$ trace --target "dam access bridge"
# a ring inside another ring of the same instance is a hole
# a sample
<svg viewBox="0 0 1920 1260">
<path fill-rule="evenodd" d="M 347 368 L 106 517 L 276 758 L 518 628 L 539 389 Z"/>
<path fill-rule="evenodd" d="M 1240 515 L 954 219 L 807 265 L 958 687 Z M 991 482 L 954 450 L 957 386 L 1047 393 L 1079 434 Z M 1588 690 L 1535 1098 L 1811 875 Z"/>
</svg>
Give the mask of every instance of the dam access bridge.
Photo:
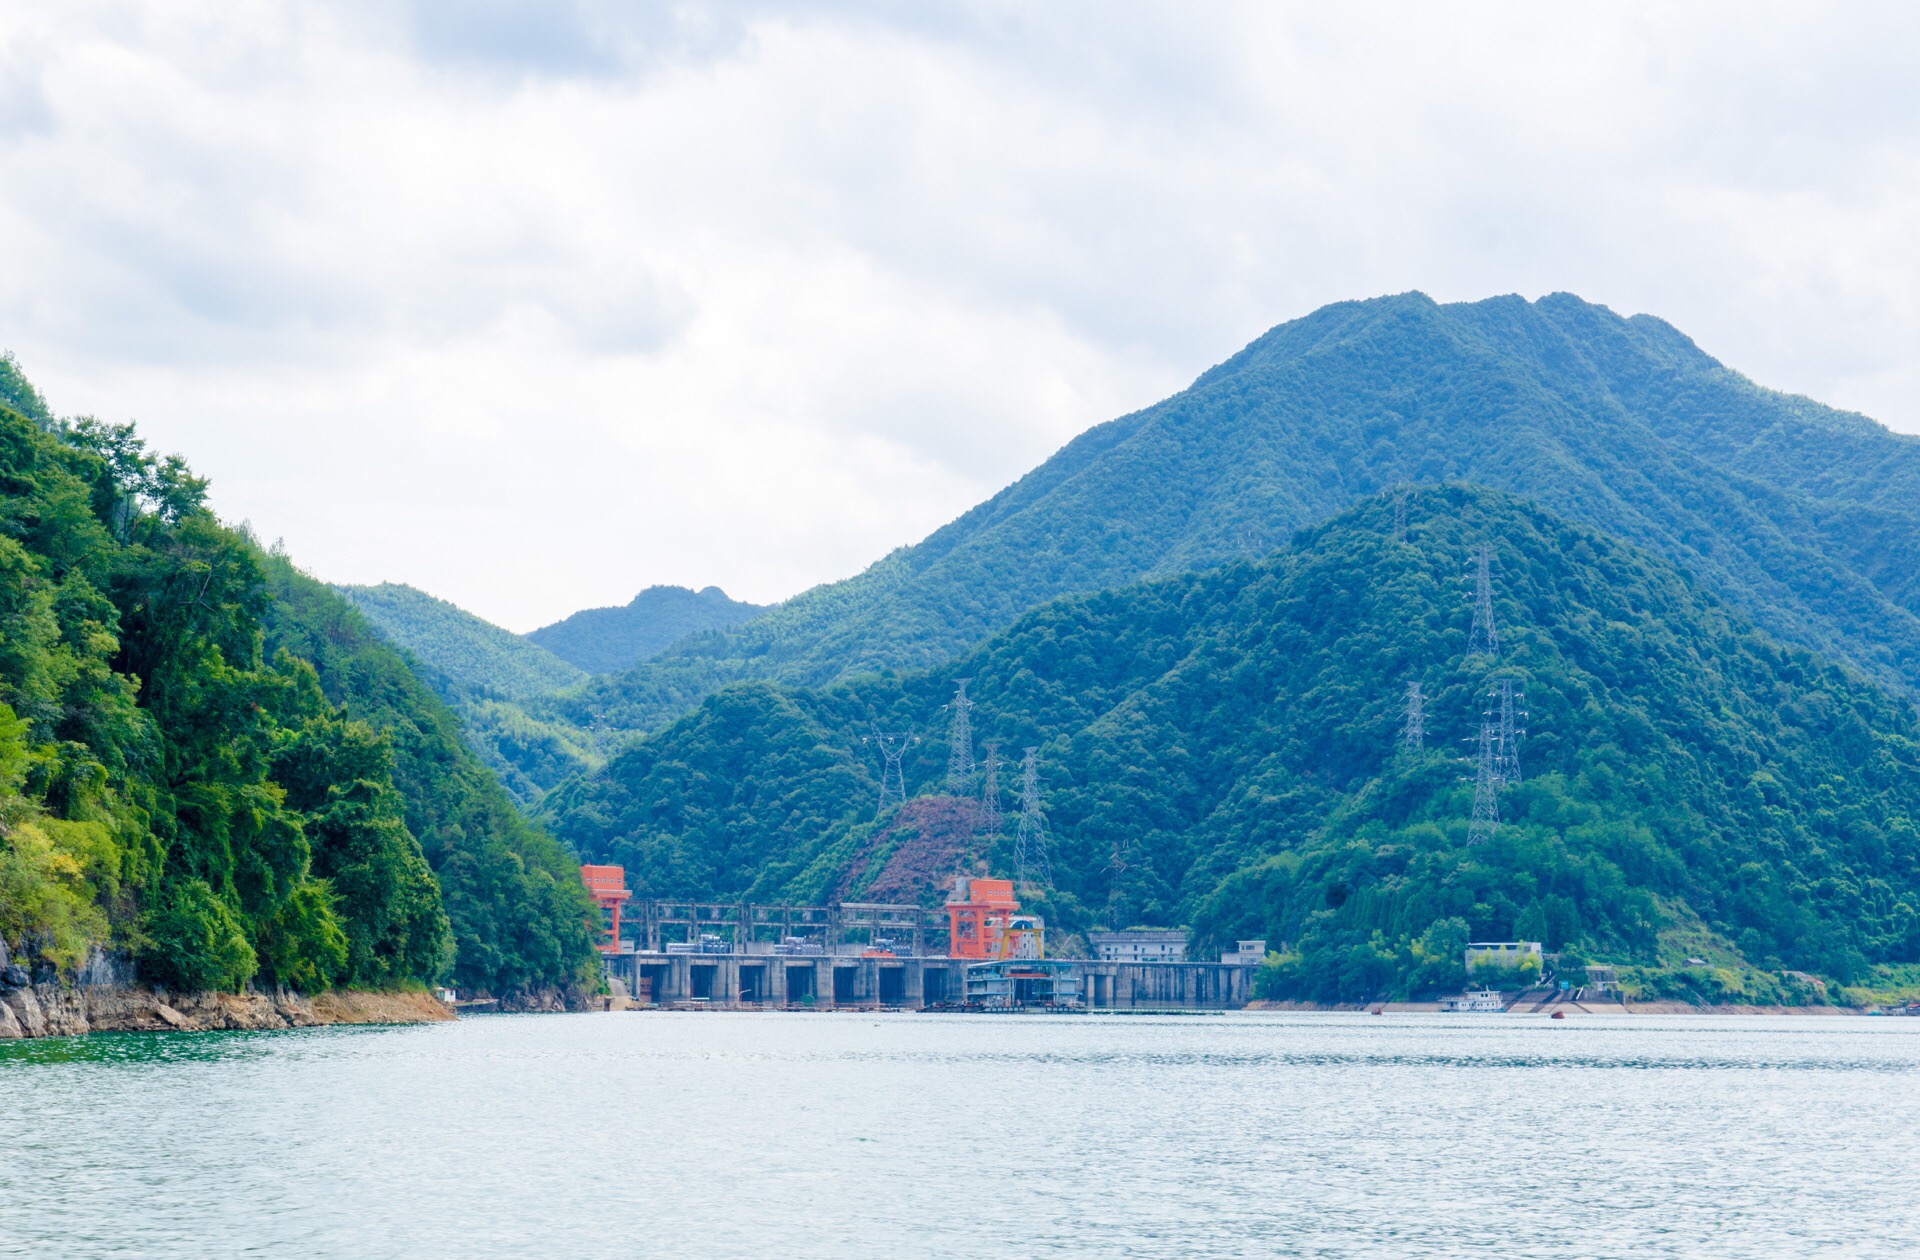
<svg viewBox="0 0 1920 1260">
<path fill-rule="evenodd" d="M 1228 1010 L 1244 1006 L 1251 996 L 1253 959 L 1215 963 L 1107 961 L 1043 957 L 1044 928 L 1036 917 L 1019 914 L 1008 880 L 962 879 L 941 915 L 916 905 L 848 902 L 829 907 L 661 900 L 632 902 L 611 868 L 597 867 L 582 876 L 622 930 L 600 946 L 606 974 L 622 983 L 636 1005 L 660 1009 Z"/>
</svg>

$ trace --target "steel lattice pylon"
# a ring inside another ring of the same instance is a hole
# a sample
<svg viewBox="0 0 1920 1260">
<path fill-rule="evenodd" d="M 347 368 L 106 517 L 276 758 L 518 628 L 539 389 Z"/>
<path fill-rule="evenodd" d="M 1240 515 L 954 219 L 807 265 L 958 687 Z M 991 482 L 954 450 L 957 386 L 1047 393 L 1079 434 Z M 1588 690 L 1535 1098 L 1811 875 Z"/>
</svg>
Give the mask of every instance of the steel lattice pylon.
<svg viewBox="0 0 1920 1260">
<path fill-rule="evenodd" d="M 1401 741 L 1408 751 L 1419 752 L 1424 749 L 1425 733 L 1425 700 L 1421 683 L 1417 679 L 1408 683 L 1406 696 L 1405 719 Z"/>
<path fill-rule="evenodd" d="M 1516 707 L 1520 693 L 1513 679 L 1503 677 L 1496 685 L 1498 721 L 1495 755 L 1495 776 L 1500 786 L 1508 786 L 1519 783 L 1522 778 L 1519 756 L 1519 742 L 1527 732 L 1518 723 L 1529 715 Z"/>
<path fill-rule="evenodd" d="M 999 770 L 1000 762 L 997 743 L 989 743 L 985 745 L 986 751 L 978 824 L 979 832 L 987 838 L 989 845 L 1000 837 L 1002 826 L 1002 815 L 1000 801 Z"/>
<path fill-rule="evenodd" d="M 1498 656 L 1500 648 L 1498 632 L 1495 624 L 1492 597 L 1491 572 L 1493 553 L 1492 544 L 1483 542 L 1475 546 L 1473 559 L 1474 581 L 1474 609 L 1467 650 L 1469 656 L 1476 655 Z"/>
<path fill-rule="evenodd" d="M 871 726 L 872 732 L 864 741 L 877 747 L 883 759 L 883 771 L 875 818 L 883 817 L 889 807 L 904 804 L 906 797 L 904 785 L 903 759 L 906 752 L 919 738 L 911 732 L 882 732 L 876 723 Z"/>
<path fill-rule="evenodd" d="M 974 763 L 970 719 L 972 702 L 965 692 L 970 679 L 956 679 L 956 695 L 950 704 L 949 759 L 947 774 L 947 790 L 949 795 L 964 799 L 972 796 L 974 789 Z"/>
<path fill-rule="evenodd" d="M 1037 748 L 1027 747 L 1024 751 L 1022 767 L 1021 808 L 1016 834 L 1015 857 L 1015 878 L 1017 883 L 1050 887 L 1052 882 L 1043 811 L 1041 804 L 1037 767 Z"/>
<path fill-rule="evenodd" d="M 1500 824 L 1498 798 L 1499 782 L 1496 766 L 1497 756 L 1497 733 L 1493 714 L 1489 711 L 1482 714 L 1474 763 L 1475 768 L 1473 809 L 1468 838 L 1469 846 L 1486 843 L 1494 838 Z"/>
</svg>

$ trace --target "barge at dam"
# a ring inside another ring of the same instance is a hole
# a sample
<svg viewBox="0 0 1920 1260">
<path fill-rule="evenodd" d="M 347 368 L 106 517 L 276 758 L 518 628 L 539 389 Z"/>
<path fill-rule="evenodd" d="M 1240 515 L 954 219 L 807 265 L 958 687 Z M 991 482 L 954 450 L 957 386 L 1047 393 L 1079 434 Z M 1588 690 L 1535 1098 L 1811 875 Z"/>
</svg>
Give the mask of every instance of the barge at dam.
<svg viewBox="0 0 1920 1260">
<path fill-rule="evenodd" d="M 626 990 L 625 1005 L 653 1009 L 761 1010 L 806 1009 L 1017 1011 L 1233 1010 L 1245 1007 L 1263 950 L 1254 941 L 1218 962 L 1067 959 L 1045 957 L 1044 925 L 1038 917 L 1021 913 L 1010 881 L 960 877 L 941 917 L 916 905 L 848 902 L 829 907 L 630 899 L 620 867 L 582 867 L 583 878 L 608 914 L 608 937 L 600 947 L 606 976 Z"/>
</svg>

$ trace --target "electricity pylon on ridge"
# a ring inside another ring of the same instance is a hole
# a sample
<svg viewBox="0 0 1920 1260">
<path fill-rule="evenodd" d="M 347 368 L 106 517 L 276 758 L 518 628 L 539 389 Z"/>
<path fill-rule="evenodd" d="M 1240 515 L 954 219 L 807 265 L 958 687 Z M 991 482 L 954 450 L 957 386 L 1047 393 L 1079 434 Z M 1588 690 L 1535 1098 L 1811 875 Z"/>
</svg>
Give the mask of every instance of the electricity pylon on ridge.
<svg viewBox="0 0 1920 1260">
<path fill-rule="evenodd" d="M 1512 678 L 1503 678 L 1497 682 L 1498 726 L 1496 741 L 1495 776 L 1502 787 L 1519 783 L 1522 778 L 1519 756 L 1519 742 L 1528 732 L 1517 723 L 1529 715 L 1516 707 L 1521 694 Z"/>
<path fill-rule="evenodd" d="M 1407 487 L 1402 484 L 1396 487 L 1394 497 L 1393 536 L 1396 543 L 1405 541 L 1407 518 Z"/>
<path fill-rule="evenodd" d="M 1051 887 L 1052 880 L 1037 771 L 1037 748 L 1027 747 L 1024 751 L 1022 767 L 1021 808 L 1016 834 L 1015 853 L 1015 878 L 1017 883 Z"/>
<path fill-rule="evenodd" d="M 871 724 L 871 734 L 863 738 L 863 742 L 876 745 L 883 759 L 883 770 L 879 797 L 875 818 L 883 817 L 890 805 L 904 804 L 906 797 L 904 786 L 903 759 L 907 750 L 919 741 L 919 737 L 911 732 L 883 732 L 876 722 Z"/>
<path fill-rule="evenodd" d="M 1491 711 L 1483 711 L 1477 742 L 1474 779 L 1475 785 L 1473 807 L 1468 836 L 1468 846 L 1475 846 L 1493 840 L 1500 823 L 1498 800 L 1499 782 L 1497 770 L 1497 734 L 1494 716 Z"/>
<path fill-rule="evenodd" d="M 975 770 L 970 723 L 971 700 L 965 692 L 970 679 L 955 679 L 956 693 L 950 705 L 949 748 L 949 760 L 947 772 L 947 789 L 949 795 L 964 799 L 973 795 Z"/>
<path fill-rule="evenodd" d="M 1003 826 L 1000 798 L 998 744 L 990 742 L 985 745 L 986 753 L 980 807 L 978 815 L 978 829 L 991 843 L 999 838 Z"/>
<path fill-rule="evenodd" d="M 1425 701 L 1421 681 L 1413 680 L 1407 684 L 1405 719 L 1401 740 L 1403 747 L 1412 752 L 1424 751 L 1425 731 Z"/>
<path fill-rule="evenodd" d="M 1491 579 L 1493 548 L 1490 543 L 1483 542 L 1476 545 L 1473 555 L 1474 587 L 1474 609 L 1467 650 L 1469 656 L 1476 655 L 1498 656 L 1499 652 L 1499 638 L 1494 619 Z"/>
</svg>

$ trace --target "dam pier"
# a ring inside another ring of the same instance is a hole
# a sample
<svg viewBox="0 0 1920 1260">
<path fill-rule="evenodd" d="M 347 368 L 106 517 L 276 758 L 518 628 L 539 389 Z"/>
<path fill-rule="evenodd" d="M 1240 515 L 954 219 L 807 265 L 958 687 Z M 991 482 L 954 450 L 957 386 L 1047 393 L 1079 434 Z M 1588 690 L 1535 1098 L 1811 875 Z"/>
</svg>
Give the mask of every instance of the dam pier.
<svg viewBox="0 0 1920 1260">
<path fill-rule="evenodd" d="M 582 876 L 608 913 L 608 938 L 600 948 L 606 976 L 626 990 L 625 1005 L 676 1010 L 802 1010 L 1116 1011 L 1231 1010 L 1246 1006 L 1260 952 L 1246 950 L 1217 962 L 1045 957 L 1044 926 L 1037 917 L 1020 913 L 1010 880 L 960 879 L 941 916 L 915 905 L 852 902 L 830 907 L 630 900 L 618 867 L 585 867 Z"/>
</svg>

